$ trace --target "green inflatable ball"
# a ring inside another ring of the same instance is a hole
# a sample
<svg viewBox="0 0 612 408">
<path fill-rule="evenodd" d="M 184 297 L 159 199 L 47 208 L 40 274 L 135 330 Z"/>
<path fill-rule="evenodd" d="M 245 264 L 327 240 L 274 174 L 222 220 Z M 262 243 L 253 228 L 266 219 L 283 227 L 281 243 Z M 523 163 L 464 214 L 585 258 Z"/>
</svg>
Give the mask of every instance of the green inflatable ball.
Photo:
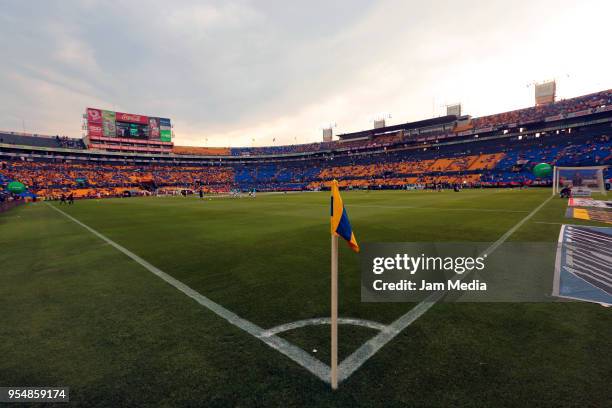
<svg viewBox="0 0 612 408">
<path fill-rule="evenodd" d="M 18 194 L 22 193 L 26 191 L 26 187 L 23 183 L 15 181 L 8 183 L 7 190 L 12 193 Z"/>
<path fill-rule="evenodd" d="M 551 175 L 552 173 L 552 166 L 546 163 L 540 163 L 533 167 L 533 173 L 536 177 L 541 178 L 547 177 Z"/>
</svg>

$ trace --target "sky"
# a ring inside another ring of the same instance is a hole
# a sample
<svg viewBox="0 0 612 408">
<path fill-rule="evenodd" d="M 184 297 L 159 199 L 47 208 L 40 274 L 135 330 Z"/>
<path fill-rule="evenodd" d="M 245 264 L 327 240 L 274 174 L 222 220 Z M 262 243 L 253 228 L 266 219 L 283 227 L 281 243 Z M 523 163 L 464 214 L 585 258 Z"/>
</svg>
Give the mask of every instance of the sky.
<svg viewBox="0 0 612 408">
<path fill-rule="evenodd" d="M 216 1 L 4 0 L 0 4 L 0 129 L 81 137 L 81 116 L 86 106 L 173 119 L 175 144 L 203 146 L 263 146 L 321 141 L 323 128 L 335 123 L 334 134 L 370 129 L 374 119 L 386 117 L 389 125 L 443 115 L 447 104 L 462 103 L 464 113 L 475 117 L 534 105 L 533 83 L 556 79 L 558 98 L 566 98 L 612 88 L 612 55 L 609 51 L 609 28 L 612 5 L 611 0 L 421 1 L 396 0 Z"/>
</svg>

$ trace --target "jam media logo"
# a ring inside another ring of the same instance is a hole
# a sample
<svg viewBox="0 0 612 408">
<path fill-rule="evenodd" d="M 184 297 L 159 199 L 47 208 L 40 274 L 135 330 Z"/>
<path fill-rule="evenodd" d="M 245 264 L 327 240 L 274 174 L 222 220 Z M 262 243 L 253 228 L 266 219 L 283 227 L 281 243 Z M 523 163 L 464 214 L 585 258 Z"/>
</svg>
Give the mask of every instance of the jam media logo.
<svg viewBox="0 0 612 408">
<path fill-rule="evenodd" d="M 485 267 L 486 254 L 478 257 L 462 256 L 427 256 L 422 253 L 416 257 L 406 253 L 398 254 L 388 257 L 375 257 L 372 261 L 372 274 L 379 275 L 380 279 L 375 279 L 372 283 L 372 288 L 376 291 L 426 291 L 439 290 L 443 291 L 450 290 L 487 290 L 487 284 L 476 279 L 469 282 L 463 282 L 456 277 L 474 271 L 482 271 Z M 391 273 L 388 282 L 381 278 L 383 273 Z"/>
<path fill-rule="evenodd" d="M 423 300 L 434 291 L 455 292 L 455 294 L 446 297 L 444 301 L 454 301 L 464 296 L 462 292 L 486 292 L 489 288 L 483 274 L 489 268 L 488 255 L 483 251 L 488 245 L 484 243 L 376 243 L 365 245 L 365 250 L 361 260 L 362 274 L 362 302 L 417 302 Z"/>
</svg>

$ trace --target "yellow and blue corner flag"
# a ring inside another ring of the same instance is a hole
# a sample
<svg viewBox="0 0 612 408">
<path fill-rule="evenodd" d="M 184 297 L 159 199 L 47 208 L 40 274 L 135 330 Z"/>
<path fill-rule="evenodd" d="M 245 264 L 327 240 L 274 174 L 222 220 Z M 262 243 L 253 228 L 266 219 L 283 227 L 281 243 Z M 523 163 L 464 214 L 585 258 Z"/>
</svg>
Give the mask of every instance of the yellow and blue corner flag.
<svg viewBox="0 0 612 408">
<path fill-rule="evenodd" d="M 331 186 L 331 233 L 339 236 L 345 239 L 352 250 L 359 253 L 359 246 L 353 233 L 346 209 L 344 207 L 340 194 L 337 181 L 333 179 Z"/>
</svg>

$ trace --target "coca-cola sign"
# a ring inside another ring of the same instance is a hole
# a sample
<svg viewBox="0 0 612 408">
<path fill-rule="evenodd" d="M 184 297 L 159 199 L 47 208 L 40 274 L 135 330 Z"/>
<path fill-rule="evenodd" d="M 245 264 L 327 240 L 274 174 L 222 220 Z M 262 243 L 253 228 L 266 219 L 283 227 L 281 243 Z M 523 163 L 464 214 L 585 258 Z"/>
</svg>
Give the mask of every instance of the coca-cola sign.
<svg viewBox="0 0 612 408">
<path fill-rule="evenodd" d="M 116 112 L 116 121 L 125 122 L 144 124 L 148 124 L 148 116 L 139 115 L 135 114 L 124 113 Z"/>
</svg>

